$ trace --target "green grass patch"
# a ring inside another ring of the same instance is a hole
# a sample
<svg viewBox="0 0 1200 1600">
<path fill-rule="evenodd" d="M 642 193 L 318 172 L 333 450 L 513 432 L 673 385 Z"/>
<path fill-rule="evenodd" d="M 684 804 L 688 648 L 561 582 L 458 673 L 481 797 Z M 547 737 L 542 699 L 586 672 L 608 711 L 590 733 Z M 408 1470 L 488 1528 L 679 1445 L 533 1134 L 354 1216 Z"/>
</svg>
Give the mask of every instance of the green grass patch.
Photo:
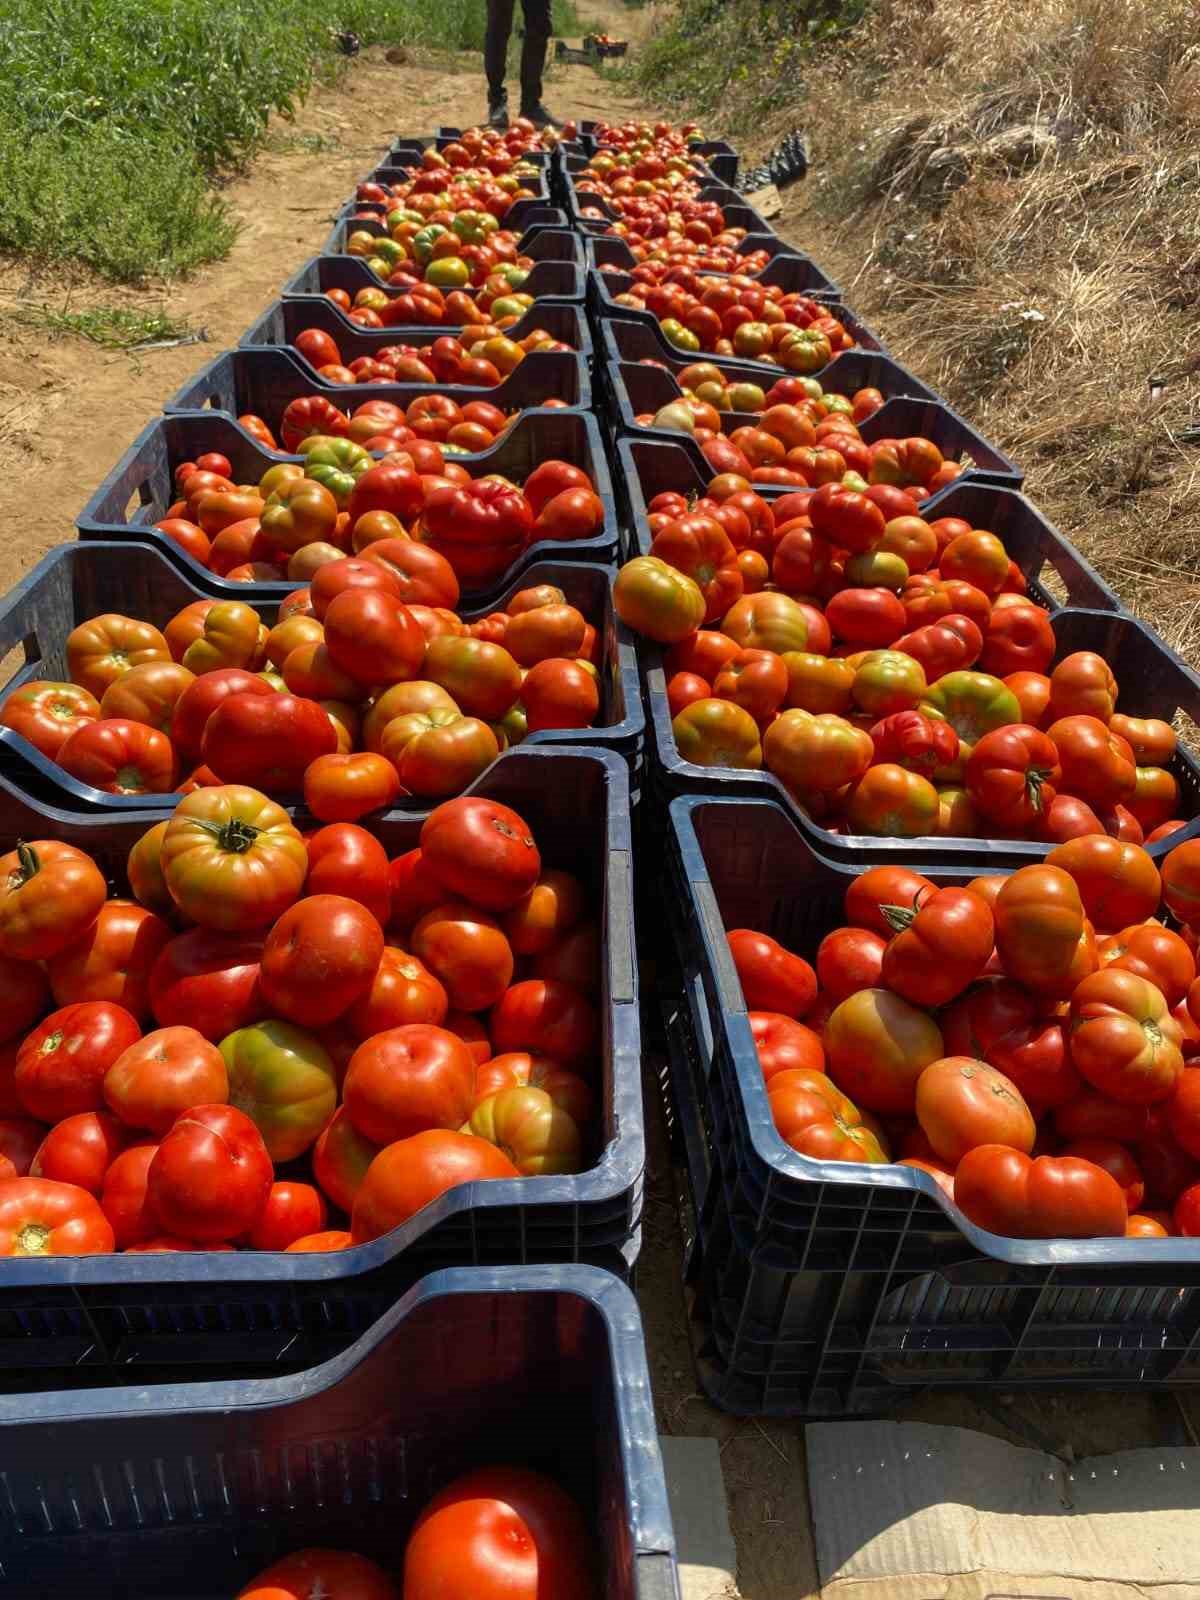
<svg viewBox="0 0 1200 1600">
<path fill-rule="evenodd" d="M 74 311 L 44 306 L 23 305 L 8 314 L 22 325 L 36 328 L 52 340 L 67 337 L 82 338 L 107 350 L 136 352 L 160 342 L 184 341 L 193 337 L 194 331 L 187 322 L 173 317 L 163 309 L 147 310 L 124 308 L 95 307 Z"/>
<path fill-rule="evenodd" d="M 7 0 L 0 46 L 0 248 L 51 260 L 80 260 L 110 279 L 130 281 L 181 273 L 226 254 L 235 234 L 232 218 L 211 189 L 213 178 L 244 163 L 264 142 L 272 114 L 290 115 L 319 76 L 338 70 L 337 31 L 353 30 L 364 46 L 393 43 L 451 50 L 482 50 L 487 0 L 252 0 Z M 581 26 L 571 0 L 555 0 L 555 26 L 565 32 Z"/>
</svg>

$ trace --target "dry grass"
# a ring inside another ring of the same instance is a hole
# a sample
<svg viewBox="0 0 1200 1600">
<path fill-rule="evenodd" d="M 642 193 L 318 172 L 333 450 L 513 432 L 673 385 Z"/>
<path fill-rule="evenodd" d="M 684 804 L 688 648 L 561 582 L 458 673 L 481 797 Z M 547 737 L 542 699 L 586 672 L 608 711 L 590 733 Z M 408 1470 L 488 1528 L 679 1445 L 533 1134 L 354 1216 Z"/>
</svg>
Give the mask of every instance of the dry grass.
<svg viewBox="0 0 1200 1600">
<path fill-rule="evenodd" d="M 1027 468 L 1029 493 L 1137 610 L 1196 664 L 1200 664 L 1200 9 L 1187 0 L 954 0 L 878 0 L 872 19 L 807 69 L 803 103 L 784 105 L 759 135 L 763 147 L 802 118 L 812 146 L 813 174 L 785 214 L 790 235 L 809 247 L 894 350 Z"/>
</svg>

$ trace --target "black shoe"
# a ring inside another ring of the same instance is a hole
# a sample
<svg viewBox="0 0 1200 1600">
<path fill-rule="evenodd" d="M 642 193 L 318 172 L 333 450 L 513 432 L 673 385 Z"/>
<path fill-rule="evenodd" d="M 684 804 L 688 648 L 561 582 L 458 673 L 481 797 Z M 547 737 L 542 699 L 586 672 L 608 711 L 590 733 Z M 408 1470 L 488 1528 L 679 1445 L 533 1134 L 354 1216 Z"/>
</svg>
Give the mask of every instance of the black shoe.
<svg viewBox="0 0 1200 1600">
<path fill-rule="evenodd" d="M 562 123 L 549 112 L 543 104 L 539 103 L 530 109 L 522 108 L 521 116 L 531 122 L 537 128 L 542 129 L 546 128 L 557 129 L 562 128 Z"/>
<path fill-rule="evenodd" d="M 499 131 L 506 131 L 509 126 L 507 95 L 503 92 L 497 97 L 489 100 L 487 122 L 488 126 Z"/>
</svg>

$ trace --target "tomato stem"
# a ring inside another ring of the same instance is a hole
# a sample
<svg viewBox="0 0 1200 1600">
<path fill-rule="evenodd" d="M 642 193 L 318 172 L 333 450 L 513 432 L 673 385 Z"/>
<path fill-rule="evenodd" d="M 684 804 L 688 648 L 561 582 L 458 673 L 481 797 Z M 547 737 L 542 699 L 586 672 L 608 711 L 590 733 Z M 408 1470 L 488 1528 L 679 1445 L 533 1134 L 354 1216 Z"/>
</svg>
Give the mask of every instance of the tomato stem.
<svg viewBox="0 0 1200 1600">
<path fill-rule="evenodd" d="M 23 841 L 19 841 L 16 850 L 19 866 L 18 876 L 21 884 L 26 883 L 36 875 L 41 867 L 40 857 L 34 847 Z"/>
<path fill-rule="evenodd" d="M 243 854 L 251 848 L 261 831 L 252 824 L 240 818 L 234 818 L 224 822 L 217 822 L 193 817 L 192 821 L 213 835 L 220 847 L 230 853 Z"/>
<path fill-rule="evenodd" d="M 893 904 L 883 904 L 878 908 L 894 933 L 901 933 L 911 927 L 918 914 L 917 907 L 905 907 Z"/>
</svg>

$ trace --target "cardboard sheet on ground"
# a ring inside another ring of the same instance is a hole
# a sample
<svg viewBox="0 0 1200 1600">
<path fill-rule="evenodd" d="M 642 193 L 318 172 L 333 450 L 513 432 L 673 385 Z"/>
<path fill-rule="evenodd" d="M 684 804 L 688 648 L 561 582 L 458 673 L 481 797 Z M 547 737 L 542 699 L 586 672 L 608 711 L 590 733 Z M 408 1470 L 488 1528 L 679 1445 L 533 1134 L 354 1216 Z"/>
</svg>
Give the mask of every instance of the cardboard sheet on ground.
<svg viewBox="0 0 1200 1600">
<path fill-rule="evenodd" d="M 1034 1600 L 1061 1596 L 1068 1600 L 1194 1600 L 1200 1595 L 1200 1449 L 1138 1449 L 1072 1463 L 966 1429 L 891 1422 L 812 1423 L 806 1430 L 809 1482 L 823 1600 Z"/>
</svg>

